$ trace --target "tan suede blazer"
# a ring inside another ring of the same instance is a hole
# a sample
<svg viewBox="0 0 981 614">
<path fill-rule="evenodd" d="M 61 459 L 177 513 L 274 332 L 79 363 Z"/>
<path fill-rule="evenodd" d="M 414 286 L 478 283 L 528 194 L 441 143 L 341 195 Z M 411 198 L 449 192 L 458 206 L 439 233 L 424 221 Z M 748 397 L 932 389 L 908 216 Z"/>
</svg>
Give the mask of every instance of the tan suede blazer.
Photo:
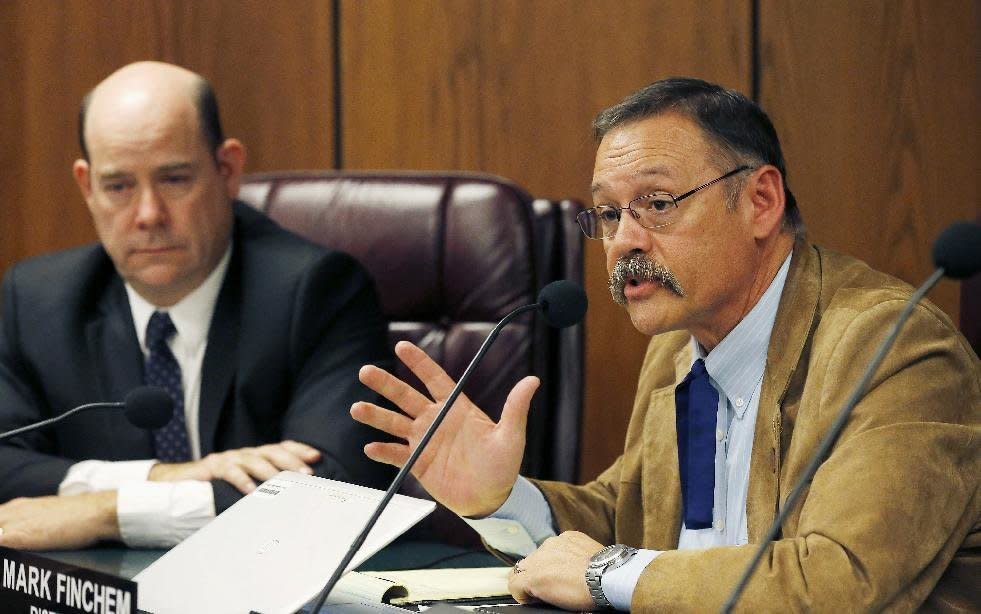
<svg viewBox="0 0 981 614">
<path fill-rule="evenodd" d="M 761 564 L 739 603 L 740 611 L 889 611 L 978 609 L 981 598 L 981 497 L 981 382 L 978 358 L 944 313 L 930 303 L 917 307 L 801 504 L 782 527 L 782 537 Z M 619 543 L 667 551 L 648 566 L 633 593 L 633 611 L 718 611 L 789 492 L 912 291 L 909 286 L 854 259 L 798 241 L 770 342 L 756 427 L 747 504 L 749 546 L 677 551 L 681 514 L 675 423 L 674 387 L 690 369 L 689 334 L 677 331 L 652 338 L 645 360 L 623 454 L 600 478 L 584 486 L 536 481 L 551 505 L 558 530 L 581 530 L 604 544 Z"/>
</svg>

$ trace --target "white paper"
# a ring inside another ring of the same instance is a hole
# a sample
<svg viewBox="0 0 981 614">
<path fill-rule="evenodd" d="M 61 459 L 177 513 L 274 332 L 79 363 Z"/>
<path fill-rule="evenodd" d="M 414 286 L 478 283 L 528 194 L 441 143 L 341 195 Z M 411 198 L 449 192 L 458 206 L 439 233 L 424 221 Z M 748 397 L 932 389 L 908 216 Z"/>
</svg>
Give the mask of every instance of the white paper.
<svg viewBox="0 0 981 614">
<path fill-rule="evenodd" d="M 197 612 L 240 614 L 252 610 L 266 614 L 292 613 L 314 598 L 340 562 L 383 496 L 382 491 L 293 472 L 281 472 L 235 504 L 206 526 L 164 555 L 135 578 L 138 583 L 139 607 L 154 614 Z M 436 505 L 431 501 L 396 495 L 347 569 L 355 567 L 430 513 Z"/>
</svg>

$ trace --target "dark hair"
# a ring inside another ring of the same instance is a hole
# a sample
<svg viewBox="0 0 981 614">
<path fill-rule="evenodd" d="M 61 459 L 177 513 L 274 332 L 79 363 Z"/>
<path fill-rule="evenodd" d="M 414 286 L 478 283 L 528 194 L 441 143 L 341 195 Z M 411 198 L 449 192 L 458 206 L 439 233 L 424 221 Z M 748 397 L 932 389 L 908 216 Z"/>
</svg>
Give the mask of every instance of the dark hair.
<svg viewBox="0 0 981 614">
<path fill-rule="evenodd" d="M 208 148 L 213 154 L 225 139 L 220 119 L 217 101 L 213 88 L 207 80 L 200 77 L 194 87 L 195 105 L 197 109 L 202 136 Z M 80 107 L 78 123 L 78 136 L 80 148 L 85 160 L 90 159 L 84 134 L 86 117 L 94 89 L 84 96 Z"/>
<path fill-rule="evenodd" d="M 770 164 L 776 167 L 783 177 L 786 203 L 784 217 L 784 228 L 799 234 L 803 232 L 803 222 L 796 201 L 787 184 L 787 173 L 778 137 L 770 119 L 758 105 L 740 93 L 699 79 L 675 77 L 655 82 L 629 95 L 619 103 L 600 112 L 593 122 L 593 134 L 598 142 L 609 132 L 622 125 L 670 111 L 680 112 L 698 124 L 715 144 L 726 163 L 751 162 L 757 164 Z"/>
</svg>

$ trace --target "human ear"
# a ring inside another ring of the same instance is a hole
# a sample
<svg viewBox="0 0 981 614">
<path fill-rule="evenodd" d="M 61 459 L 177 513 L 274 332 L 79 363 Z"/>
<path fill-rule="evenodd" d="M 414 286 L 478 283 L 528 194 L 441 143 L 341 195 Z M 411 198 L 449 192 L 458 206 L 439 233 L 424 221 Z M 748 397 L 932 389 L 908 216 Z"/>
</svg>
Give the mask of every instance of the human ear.
<svg viewBox="0 0 981 614">
<path fill-rule="evenodd" d="M 239 191 L 246 158 L 246 148 L 238 139 L 227 139 L 216 149 L 216 158 L 220 175 L 225 183 L 227 195 L 231 198 L 236 197 Z"/>
<path fill-rule="evenodd" d="M 86 202 L 90 202 L 92 194 L 90 167 L 89 163 L 83 159 L 77 159 L 73 164 L 72 170 L 74 178 Z"/>
<path fill-rule="evenodd" d="M 764 165 L 755 170 L 748 181 L 747 188 L 752 205 L 752 225 L 755 239 L 764 239 L 780 231 L 784 215 L 785 205 L 785 194 L 782 174 L 774 165 Z"/>
</svg>

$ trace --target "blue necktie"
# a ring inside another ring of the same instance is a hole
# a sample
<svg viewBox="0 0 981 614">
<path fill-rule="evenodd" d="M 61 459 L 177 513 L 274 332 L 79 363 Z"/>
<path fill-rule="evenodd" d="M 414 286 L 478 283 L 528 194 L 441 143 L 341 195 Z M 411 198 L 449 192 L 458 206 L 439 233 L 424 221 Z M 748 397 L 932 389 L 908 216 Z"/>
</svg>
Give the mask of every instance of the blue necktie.
<svg viewBox="0 0 981 614">
<path fill-rule="evenodd" d="M 712 526 L 715 482 L 715 437 L 718 406 L 718 394 L 711 384 L 702 359 L 697 359 L 685 379 L 677 386 L 675 395 L 679 461 L 684 519 L 686 529 L 704 529 Z"/>
<path fill-rule="evenodd" d="M 154 431 L 154 444 L 156 458 L 163 462 L 183 462 L 191 460 L 190 444 L 186 428 L 183 393 L 180 367 L 167 344 L 167 340 L 177 332 L 167 312 L 154 312 L 148 324 L 146 334 L 146 344 L 150 354 L 144 364 L 144 379 L 146 384 L 165 389 L 174 401 L 173 414 L 170 421 L 163 427 Z"/>
</svg>

